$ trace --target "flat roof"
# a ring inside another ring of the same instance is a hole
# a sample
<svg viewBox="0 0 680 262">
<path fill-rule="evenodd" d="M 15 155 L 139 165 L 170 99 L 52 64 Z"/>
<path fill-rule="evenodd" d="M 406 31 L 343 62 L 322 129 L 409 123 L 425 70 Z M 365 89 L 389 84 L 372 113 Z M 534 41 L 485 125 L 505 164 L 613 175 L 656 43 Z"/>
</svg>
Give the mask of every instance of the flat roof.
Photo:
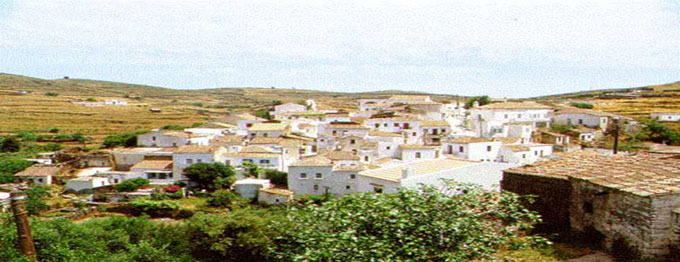
<svg viewBox="0 0 680 262">
<path fill-rule="evenodd" d="M 405 168 L 412 168 L 414 172 L 414 176 L 420 176 L 437 173 L 447 170 L 468 166 L 479 164 L 479 162 L 469 161 L 460 159 L 444 158 L 439 159 L 416 161 L 401 165 L 375 169 L 359 172 L 360 175 L 391 181 L 398 182 L 402 179 L 402 170 Z"/>
</svg>

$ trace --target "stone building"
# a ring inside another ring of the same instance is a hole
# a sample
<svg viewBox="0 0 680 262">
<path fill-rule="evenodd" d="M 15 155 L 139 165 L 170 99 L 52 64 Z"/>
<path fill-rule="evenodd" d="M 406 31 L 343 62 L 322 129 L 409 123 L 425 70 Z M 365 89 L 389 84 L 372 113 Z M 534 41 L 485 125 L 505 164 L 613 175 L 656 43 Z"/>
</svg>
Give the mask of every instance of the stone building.
<svg viewBox="0 0 680 262">
<path fill-rule="evenodd" d="M 680 244 L 680 195 L 680 154 L 639 153 L 632 155 L 605 156 L 587 152 L 574 152 L 552 161 L 541 162 L 533 165 L 506 170 L 501 185 L 502 189 L 523 195 L 530 194 L 537 196 L 537 201 L 529 207 L 543 215 L 544 222 L 543 229 L 564 233 L 568 230 L 574 233 L 597 238 L 605 248 L 612 248 L 614 242 L 622 241 L 643 256 L 650 257 L 658 257 L 668 254 L 671 246 Z"/>
</svg>

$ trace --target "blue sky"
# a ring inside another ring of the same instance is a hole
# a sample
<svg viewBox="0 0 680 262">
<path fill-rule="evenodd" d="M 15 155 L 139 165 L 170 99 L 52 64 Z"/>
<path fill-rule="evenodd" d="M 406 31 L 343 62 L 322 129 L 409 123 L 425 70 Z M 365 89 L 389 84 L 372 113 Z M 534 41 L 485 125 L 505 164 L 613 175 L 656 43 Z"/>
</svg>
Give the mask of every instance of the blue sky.
<svg viewBox="0 0 680 262">
<path fill-rule="evenodd" d="M 224 87 L 271 87 L 353 92 L 395 89 L 466 95 L 490 95 L 494 97 L 525 97 L 603 88 L 622 88 L 680 81 L 680 8 L 676 1 L 595 0 L 539 1 L 532 0 L 420 1 L 306 1 L 176 1 L 56 0 L 52 1 L 0 0 L 0 72 L 25 75 L 51 79 L 65 76 L 189 89 Z"/>
</svg>

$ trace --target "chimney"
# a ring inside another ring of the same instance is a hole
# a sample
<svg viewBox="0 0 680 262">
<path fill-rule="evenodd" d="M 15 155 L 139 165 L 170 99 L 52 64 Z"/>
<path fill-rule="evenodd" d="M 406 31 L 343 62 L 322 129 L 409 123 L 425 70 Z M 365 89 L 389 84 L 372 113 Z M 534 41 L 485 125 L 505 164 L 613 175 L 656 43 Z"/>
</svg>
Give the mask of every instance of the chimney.
<svg viewBox="0 0 680 262">
<path fill-rule="evenodd" d="M 413 168 L 409 166 L 406 166 L 402 168 L 402 177 L 400 178 L 404 179 L 408 178 L 416 174 Z"/>
</svg>

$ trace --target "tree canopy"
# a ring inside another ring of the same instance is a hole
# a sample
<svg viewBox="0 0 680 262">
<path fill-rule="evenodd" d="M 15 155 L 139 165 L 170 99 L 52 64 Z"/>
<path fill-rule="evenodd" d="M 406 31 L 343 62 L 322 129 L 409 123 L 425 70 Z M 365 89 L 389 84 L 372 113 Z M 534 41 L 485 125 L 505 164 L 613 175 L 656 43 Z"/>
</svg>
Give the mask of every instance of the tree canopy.
<svg viewBox="0 0 680 262">
<path fill-rule="evenodd" d="M 184 175 L 192 181 L 197 183 L 199 188 L 208 190 L 229 189 L 235 181 L 235 172 L 232 167 L 221 163 L 197 163 L 199 164 L 194 164 L 184 169 Z"/>
<path fill-rule="evenodd" d="M 478 97 L 474 97 L 467 100 L 465 106 L 463 107 L 467 109 L 471 108 L 476 100 L 479 104 L 479 106 L 482 106 L 490 103 L 490 98 L 487 96 L 480 96 Z"/>
</svg>

